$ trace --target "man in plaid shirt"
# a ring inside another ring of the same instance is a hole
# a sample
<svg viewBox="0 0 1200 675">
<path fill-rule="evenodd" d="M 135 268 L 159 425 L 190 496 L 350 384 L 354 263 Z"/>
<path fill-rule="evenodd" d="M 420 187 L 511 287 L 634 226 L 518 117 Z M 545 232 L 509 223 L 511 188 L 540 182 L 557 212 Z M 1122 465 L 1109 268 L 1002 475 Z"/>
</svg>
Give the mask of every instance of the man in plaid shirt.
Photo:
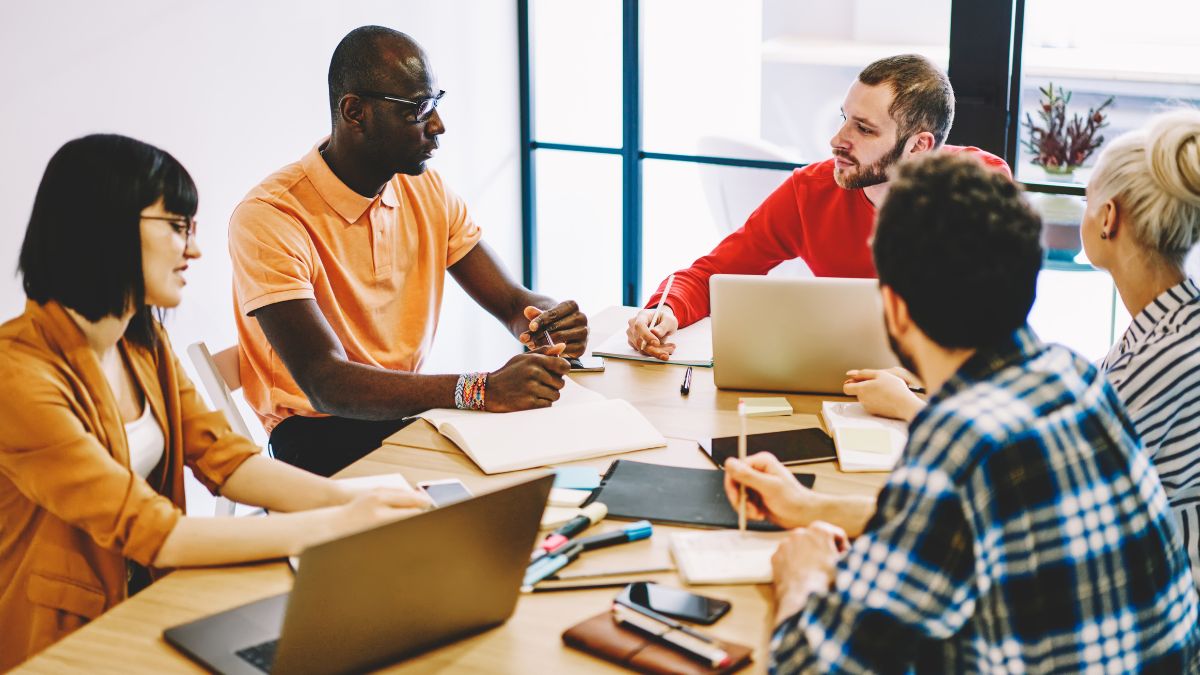
<svg viewBox="0 0 1200 675">
<path fill-rule="evenodd" d="M 873 246 L 890 338 L 901 361 L 921 376 L 931 394 L 928 406 L 912 421 L 908 445 L 877 500 L 822 495 L 800 487 L 777 460 L 765 453 L 727 464 L 726 486 L 732 497 L 741 483 L 752 491 L 750 514 L 794 529 L 774 559 L 778 626 L 772 646 L 774 671 L 927 672 L 1194 672 L 1200 648 L 1196 593 L 1185 552 L 1159 480 L 1121 404 L 1098 370 L 1064 347 L 1043 345 L 1025 324 L 1041 263 L 1040 220 L 1010 180 L 987 170 L 969 158 L 937 155 L 902 166 L 879 215 Z"/>
</svg>

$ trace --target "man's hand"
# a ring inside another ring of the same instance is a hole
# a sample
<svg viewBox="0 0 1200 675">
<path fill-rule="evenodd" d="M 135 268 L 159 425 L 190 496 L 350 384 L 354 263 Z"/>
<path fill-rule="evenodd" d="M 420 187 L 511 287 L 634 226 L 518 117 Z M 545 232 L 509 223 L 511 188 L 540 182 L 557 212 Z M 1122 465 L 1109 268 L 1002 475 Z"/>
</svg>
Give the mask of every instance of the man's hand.
<svg viewBox="0 0 1200 675">
<path fill-rule="evenodd" d="M 831 583 L 838 558 L 847 549 L 849 542 L 845 532 L 836 526 L 817 520 L 806 528 L 797 529 L 789 532 L 772 557 L 777 625 L 801 610 L 812 593 L 828 591 Z"/>
<path fill-rule="evenodd" d="M 725 462 L 724 488 L 731 505 L 737 509 L 739 486 L 744 485 L 747 490 L 746 511 L 748 519 L 767 520 L 784 528 L 800 527 L 812 519 L 815 505 L 819 498 L 817 494 L 800 484 L 789 470 L 773 454 L 761 452 L 750 456 L 744 462 L 732 457 Z"/>
<path fill-rule="evenodd" d="M 563 377 L 570 371 L 570 365 L 562 356 L 565 345 L 560 343 L 552 347 L 542 347 L 513 357 L 500 369 L 489 374 L 485 394 L 485 409 L 492 412 L 507 412 L 548 407 L 559 398 L 564 382 Z"/>
<path fill-rule="evenodd" d="M 544 346 L 543 334 L 548 332 L 554 344 L 565 344 L 565 350 L 561 353 L 565 357 L 577 357 L 583 355 L 587 346 L 589 331 L 586 317 L 580 310 L 575 301 L 565 301 L 546 311 L 529 305 L 523 310 L 524 317 L 530 321 L 527 331 L 520 334 L 517 338 L 530 349 Z"/>
<path fill-rule="evenodd" d="M 678 330 L 678 321 L 669 305 L 664 305 L 658 324 L 652 329 L 648 326 L 655 312 L 655 309 L 644 309 L 628 322 L 627 335 L 628 344 L 637 351 L 664 361 L 669 360 L 670 356 L 676 349 L 676 344 L 665 342 L 665 338 Z"/>
<path fill-rule="evenodd" d="M 907 421 L 911 421 L 925 405 L 924 401 L 911 391 L 910 387 L 920 385 L 919 380 L 906 370 L 899 368 L 884 370 L 865 369 L 848 371 L 843 388 L 845 394 L 857 397 L 859 401 L 870 414 Z"/>
</svg>

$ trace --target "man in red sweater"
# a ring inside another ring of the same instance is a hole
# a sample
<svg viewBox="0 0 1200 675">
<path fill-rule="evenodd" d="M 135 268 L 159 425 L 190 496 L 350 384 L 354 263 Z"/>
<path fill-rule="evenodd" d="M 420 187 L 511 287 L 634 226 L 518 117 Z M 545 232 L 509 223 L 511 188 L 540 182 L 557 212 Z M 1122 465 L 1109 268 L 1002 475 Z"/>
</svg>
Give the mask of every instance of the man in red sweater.
<svg viewBox="0 0 1200 675">
<path fill-rule="evenodd" d="M 642 311 L 628 323 L 627 336 L 630 345 L 648 355 L 667 361 L 676 347 L 666 339 L 670 334 L 709 315 L 709 277 L 715 274 L 764 274 L 783 261 L 801 257 L 817 277 L 875 278 L 869 243 L 877 208 L 888 192 L 888 171 L 893 164 L 933 151 L 972 153 L 987 165 L 1012 176 L 1004 160 L 977 148 L 943 145 L 953 122 L 955 98 L 947 75 L 922 55 L 902 55 L 882 59 L 867 66 L 850 87 L 842 106 L 843 124 L 831 140 L 833 158 L 798 169 L 751 214 L 743 227 L 728 236 L 710 253 L 677 273 L 659 323 L 651 330 L 648 325 L 665 287 L 664 281 Z"/>
</svg>

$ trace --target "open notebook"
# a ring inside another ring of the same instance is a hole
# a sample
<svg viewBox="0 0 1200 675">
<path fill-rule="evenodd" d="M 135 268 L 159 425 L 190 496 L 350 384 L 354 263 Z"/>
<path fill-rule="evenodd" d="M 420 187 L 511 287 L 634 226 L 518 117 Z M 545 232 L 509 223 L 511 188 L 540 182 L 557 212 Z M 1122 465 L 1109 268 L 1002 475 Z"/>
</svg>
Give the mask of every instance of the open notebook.
<svg viewBox="0 0 1200 675">
<path fill-rule="evenodd" d="M 669 336 L 666 341 L 676 344 L 676 350 L 667 363 L 684 366 L 713 367 L 713 357 L 711 319 L 705 318 Z M 662 363 L 659 359 L 642 354 L 634 350 L 628 345 L 625 332 L 620 330 L 591 351 L 593 356 Z"/>
<path fill-rule="evenodd" d="M 907 423 L 871 415 L 858 403 L 823 401 L 822 414 L 835 446 L 841 471 L 849 472 L 891 471 L 898 459 L 907 441 Z"/>
<path fill-rule="evenodd" d="M 559 399 L 552 407 L 508 413 L 495 413 L 441 409 L 430 410 L 419 415 L 455 444 L 487 474 L 519 470 L 612 454 L 665 446 L 667 440 L 630 403 L 620 399 L 608 399 L 575 383 L 567 377 Z"/>
</svg>

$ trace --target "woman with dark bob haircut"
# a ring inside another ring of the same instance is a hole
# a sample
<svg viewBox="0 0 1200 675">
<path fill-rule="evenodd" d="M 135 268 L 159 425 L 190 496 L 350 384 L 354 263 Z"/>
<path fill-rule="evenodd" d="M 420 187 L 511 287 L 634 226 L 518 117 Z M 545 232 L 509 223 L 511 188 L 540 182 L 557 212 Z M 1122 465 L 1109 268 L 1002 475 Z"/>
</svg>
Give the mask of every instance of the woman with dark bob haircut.
<svg viewBox="0 0 1200 675">
<path fill-rule="evenodd" d="M 0 464 L 0 671 L 5 671 L 91 620 L 169 568 L 234 563 L 294 555 L 306 546 L 409 514 L 427 505 L 425 498 L 406 490 L 375 490 L 361 495 L 332 480 L 321 478 L 264 456 L 251 441 L 233 433 L 221 413 L 207 410 L 175 357 L 154 310 L 178 306 L 188 264 L 201 255 L 195 241 L 196 188 L 189 174 L 170 154 L 144 143 L 118 135 L 93 135 L 67 142 L 50 160 L 37 193 L 18 265 L 28 299 L 24 313 L 0 326 Z M 265 518 L 197 518 L 185 516 L 184 465 L 211 491 L 236 501 L 286 513 Z"/>
</svg>

